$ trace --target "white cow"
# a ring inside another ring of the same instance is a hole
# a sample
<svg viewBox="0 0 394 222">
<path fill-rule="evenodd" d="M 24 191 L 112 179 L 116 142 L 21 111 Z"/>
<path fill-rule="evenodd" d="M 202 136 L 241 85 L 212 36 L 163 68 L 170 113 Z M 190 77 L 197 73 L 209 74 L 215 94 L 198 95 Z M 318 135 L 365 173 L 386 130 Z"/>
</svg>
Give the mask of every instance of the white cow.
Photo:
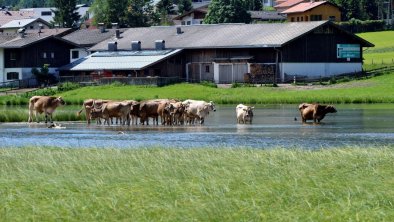
<svg viewBox="0 0 394 222">
<path fill-rule="evenodd" d="M 248 106 L 242 104 L 238 104 L 240 105 L 237 105 L 236 110 L 237 119 L 237 123 L 241 123 L 245 124 L 249 122 L 251 124 L 252 124 L 253 116 L 253 111 L 254 107 Z"/>
<path fill-rule="evenodd" d="M 208 102 L 196 100 L 190 100 L 190 99 L 182 102 L 182 103 L 185 107 L 185 113 L 186 117 L 189 121 L 189 123 L 194 123 L 194 119 L 195 119 L 199 120 L 200 124 L 203 124 L 204 122 L 205 117 L 209 114 L 209 111 L 216 111 L 215 105 L 212 101 Z"/>
</svg>

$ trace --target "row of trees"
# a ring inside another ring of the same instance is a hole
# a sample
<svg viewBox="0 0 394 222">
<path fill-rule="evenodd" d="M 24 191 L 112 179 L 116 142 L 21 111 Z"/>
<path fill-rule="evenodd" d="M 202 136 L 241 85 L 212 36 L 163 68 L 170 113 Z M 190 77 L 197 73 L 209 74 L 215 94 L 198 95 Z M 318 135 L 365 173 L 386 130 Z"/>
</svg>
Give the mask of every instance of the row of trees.
<svg viewBox="0 0 394 222">
<path fill-rule="evenodd" d="M 181 14 L 192 9 L 192 5 L 191 0 L 161 0 L 154 6 L 152 0 L 4 0 L 0 1 L 1 5 L 17 4 L 17 6 L 30 7 L 40 7 L 47 6 L 56 7 L 54 23 L 66 27 L 72 27 L 80 19 L 76 11 L 75 5 L 82 3 L 91 3 L 91 10 L 94 15 L 94 21 L 97 23 L 102 22 L 108 24 L 113 23 L 117 23 L 122 27 L 139 27 L 155 25 L 166 25 L 170 24 L 169 15 Z M 235 23 L 237 22 L 248 23 L 252 20 L 247 10 L 262 10 L 262 0 L 212 0 L 210 5 L 209 10 L 204 22 L 208 24 L 215 23 Z M 371 20 L 382 19 L 387 11 L 385 10 L 384 5 L 387 0 L 328 0 L 340 7 L 343 13 L 342 17 L 345 21 L 353 18 L 361 20 Z M 178 5 L 178 10 L 175 11 L 174 5 Z"/>
</svg>

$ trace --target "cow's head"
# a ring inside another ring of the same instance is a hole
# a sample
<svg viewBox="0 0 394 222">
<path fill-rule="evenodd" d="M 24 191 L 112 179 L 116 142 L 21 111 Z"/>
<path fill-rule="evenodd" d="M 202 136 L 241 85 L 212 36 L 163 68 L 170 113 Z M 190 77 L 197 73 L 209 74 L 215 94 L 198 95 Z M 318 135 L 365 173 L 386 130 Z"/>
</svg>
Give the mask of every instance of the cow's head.
<svg viewBox="0 0 394 222">
<path fill-rule="evenodd" d="M 96 109 L 98 108 L 91 107 L 90 114 L 90 118 L 93 119 L 101 117 L 102 113 L 102 110 L 100 109 Z"/>
<path fill-rule="evenodd" d="M 64 100 L 63 101 L 62 97 L 58 97 L 58 99 L 57 97 L 55 101 L 57 102 L 57 103 L 61 105 L 65 105 L 66 104 Z"/>
<path fill-rule="evenodd" d="M 253 117 L 253 111 L 254 107 L 246 106 L 248 107 L 243 108 L 243 112 L 244 112 L 246 117 Z"/>
<path fill-rule="evenodd" d="M 208 104 L 209 110 L 214 111 L 215 113 L 216 110 L 215 105 L 213 101 L 210 101 Z"/>
<path fill-rule="evenodd" d="M 337 111 L 334 106 L 328 105 L 328 107 L 327 105 L 325 109 L 327 113 L 336 113 Z"/>
</svg>

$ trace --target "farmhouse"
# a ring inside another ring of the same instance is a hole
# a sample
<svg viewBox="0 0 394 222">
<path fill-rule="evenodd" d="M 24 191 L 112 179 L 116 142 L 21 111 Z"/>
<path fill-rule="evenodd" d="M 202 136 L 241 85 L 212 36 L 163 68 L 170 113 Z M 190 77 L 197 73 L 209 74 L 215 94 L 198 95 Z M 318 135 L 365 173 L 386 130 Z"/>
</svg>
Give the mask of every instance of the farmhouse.
<svg viewBox="0 0 394 222">
<path fill-rule="evenodd" d="M 316 21 L 312 22 L 258 24 L 224 24 L 206 25 L 132 28 L 125 31 L 120 38 L 113 38 L 101 42 L 89 49 L 96 53 L 61 68 L 62 75 L 78 74 L 98 71 L 126 76 L 149 76 L 176 77 L 190 81 L 198 81 L 209 80 L 218 83 L 246 82 L 250 81 L 259 82 L 283 82 L 291 80 L 293 76 L 312 79 L 362 71 L 362 47 L 373 47 L 374 45 L 353 34 L 348 33 L 329 21 Z"/>
<path fill-rule="evenodd" d="M 57 68 L 69 63 L 69 52 L 70 48 L 75 47 L 74 44 L 67 41 L 60 37 L 72 31 L 71 29 L 51 29 L 27 30 L 21 29 L 18 34 L 10 34 L 6 33 L 0 34 L 0 82 L 4 82 L 16 80 L 27 80 L 32 78 L 31 68 L 41 68 L 45 64 L 49 64 L 49 73 L 52 74 L 57 75 Z"/>
</svg>

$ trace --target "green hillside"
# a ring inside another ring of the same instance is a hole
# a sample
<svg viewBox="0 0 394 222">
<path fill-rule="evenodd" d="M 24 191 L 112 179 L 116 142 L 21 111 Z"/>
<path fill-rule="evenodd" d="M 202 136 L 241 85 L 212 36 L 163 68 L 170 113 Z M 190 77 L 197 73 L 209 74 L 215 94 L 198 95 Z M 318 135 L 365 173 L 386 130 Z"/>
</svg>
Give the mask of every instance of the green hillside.
<svg viewBox="0 0 394 222">
<path fill-rule="evenodd" d="M 361 37 L 375 45 L 375 47 L 369 48 L 364 51 L 364 63 L 368 69 L 372 64 L 379 65 L 394 65 L 394 31 L 384 31 L 380 32 L 372 32 L 357 34 Z"/>
</svg>

